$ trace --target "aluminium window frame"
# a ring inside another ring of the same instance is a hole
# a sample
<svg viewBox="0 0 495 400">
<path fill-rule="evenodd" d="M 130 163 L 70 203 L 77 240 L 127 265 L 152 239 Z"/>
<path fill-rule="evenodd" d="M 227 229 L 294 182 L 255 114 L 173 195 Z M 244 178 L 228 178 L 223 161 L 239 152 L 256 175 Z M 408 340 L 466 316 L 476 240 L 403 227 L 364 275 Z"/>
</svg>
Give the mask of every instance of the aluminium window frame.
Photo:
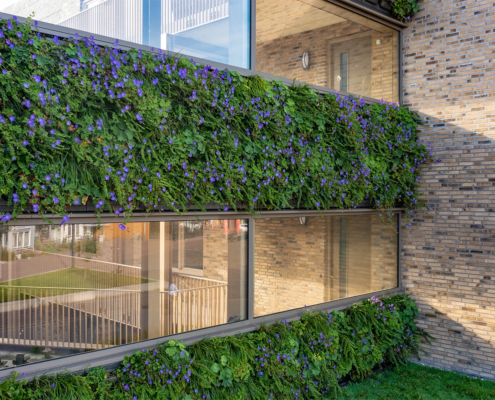
<svg viewBox="0 0 495 400">
<path fill-rule="evenodd" d="M 19 373 L 19 379 L 28 379 L 45 374 L 72 372 L 79 372 L 90 367 L 103 366 L 109 369 L 117 368 L 125 356 L 145 348 L 151 348 L 170 340 L 181 340 L 189 344 L 209 336 L 219 337 L 255 331 L 258 327 L 285 319 L 297 319 L 308 309 L 312 311 L 323 310 L 327 311 L 342 310 L 357 302 L 371 297 L 403 292 L 401 266 L 401 216 L 405 208 L 392 208 L 398 217 L 397 244 L 397 287 L 389 289 L 322 303 L 315 305 L 254 318 L 254 295 L 255 267 L 254 262 L 255 218 L 308 217 L 335 215 L 357 215 L 361 213 L 373 213 L 377 211 L 370 208 L 360 208 L 352 210 L 343 210 L 335 209 L 323 211 L 311 210 L 296 210 L 262 211 L 255 216 L 245 211 L 239 212 L 227 211 L 190 212 L 184 215 L 179 215 L 173 212 L 151 213 L 136 213 L 130 222 L 149 222 L 221 219 L 248 219 L 248 225 L 248 296 L 247 303 L 248 311 L 246 320 L 197 330 L 118 346 L 24 365 L 18 367 L 0 370 L 0 379 L 11 378 L 13 372 Z M 270 81 L 277 80 L 287 85 L 306 85 L 306 82 L 296 82 L 286 78 L 256 71 L 256 0 L 251 0 L 250 31 L 250 69 L 236 67 L 199 58 L 193 58 L 197 63 L 209 65 L 215 68 L 235 71 L 245 76 L 258 75 Z M 402 31 L 407 25 L 348 0 L 324 0 L 398 30 L 398 89 L 399 101 L 402 105 Z M 116 39 L 43 22 L 39 22 L 37 29 L 42 33 L 58 36 L 62 38 L 71 38 L 77 33 L 81 37 L 93 37 L 98 45 L 113 46 Z M 15 226 L 46 224 L 39 215 L 23 214 L 15 222 Z M 76 213 L 71 215 L 71 223 L 99 223 L 96 213 Z M 159 50 L 145 45 L 119 40 L 119 47 L 125 50 L 137 49 L 158 54 Z M 101 223 L 113 223 L 120 222 L 115 215 L 103 212 L 100 216 Z M 309 84 L 312 89 L 321 94 L 334 93 L 335 89 Z M 44 215 L 54 224 L 63 222 L 61 217 L 54 215 Z M 0 19 L 11 19 L 14 15 L 0 12 Z M 366 103 L 381 103 L 377 99 L 362 97 Z M 27 21 L 22 17 L 17 17 L 20 22 Z"/>
<path fill-rule="evenodd" d="M 247 320 L 239 321 L 172 335 L 81 353 L 0 370 L 0 379 L 7 379 L 11 377 L 13 372 L 17 372 L 23 379 L 30 379 L 44 374 L 63 373 L 68 371 L 78 373 L 88 368 L 101 366 L 111 370 L 117 368 L 125 356 L 144 349 L 152 348 L 170 340 L 180 340 L 190 344 L 206 337 L 220 337 L 237 334 L 251 332 L 264 325 L 284 320 L 299 319 L 307 310 L 314 311 L 327 311 L 342 310 L 362 300 L 375 296 L 381 297 L 387 295 L 403 292 L 400 251 L 402 247 L 400 231 L 401 227 L 401 216 L 405 208 L 395 208 L 391 209 L 397 216 L 397 287 L 386 290 L 382 290 L 336 300 L 329 301 L 309 306 L 257 317 L 254 316 L 255 287 L 255 268 L 254 259 L 255 237 L 255 219 L 276 218 L 319 217 L 330 216 L 354 216 L 362 214 L 374 214 L 377 210 L 369 208 L 360 208 L 349 210 L 334 209 L 322 211 L 314 210 L 297 210 L 263 211 L 254 216 L 247 212 L 193 212 L 182 215 L 172 212 L 141 214 L 132 217 L 131 222 L 166 222 L 192 220 L 244 219 L 248 220 L 247 277 Z M 44 219 L 36 215 L 20 215 L 13 226 L 40 225 L 47 224 Z M 96 214 L 80 213 L 71 216 L 71 224 L 90 223 L 98 223 Z M 121 221 L 115 215 L 108 213 L 101 213 L 101 223 L 117 223 Z M 60 217 L 54 216 L 50 220 L 54 225 L 63 221 Z"/>
</svg>

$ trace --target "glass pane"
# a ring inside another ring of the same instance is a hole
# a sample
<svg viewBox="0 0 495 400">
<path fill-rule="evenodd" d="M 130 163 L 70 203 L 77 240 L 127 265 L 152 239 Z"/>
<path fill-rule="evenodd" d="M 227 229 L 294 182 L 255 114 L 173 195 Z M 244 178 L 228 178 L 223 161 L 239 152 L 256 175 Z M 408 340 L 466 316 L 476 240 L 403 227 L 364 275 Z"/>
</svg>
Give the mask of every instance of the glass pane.
<svg viewBox="0 0 495 400">
<path fill-rule="evenodd" d="M 209 220 L 205 221 L 155 222 L 128 223 L 125 231 L 120 230 L 118 224 L 105 224 L 100 229 L 94 224 L 79 224 L 59 226 L 45 225 L 22 227 L 0 227 L 0 359 L 7 362 L 7 367 L 144 340 L 244 320 L 247 316 L 247 220 Z M 27 237 L 22 248 L 18 246 L 18 237 Z M 173 259 L 177 252 L 178 265 Z"/>
<path fill-rule="evenodd" d="M 60 2 L 49 0 L 1 0 L 0 11 L 26 17 L 32 15 L 35 20 L 51 23 L 91 33 L 172 51 L 191 56 L 245 68 L 250 68 L 250 0 L 67 0 Z"/>
<path fill-rule="evenodd" d="M 324 0 L 258 0 L 256 19 L 256 67 L 258 71 L 334 89 L 338 91 L 393 102 L 398 101 L 398 32 L 388 27 L 339 7 Z M 303 53 L 307 55 L 303 65 Z"/>
<path fill-rule="evenodd" d="M 254 251 L 255 273 L 255 288 L 254 313 L 256 317 L 313 305 L 325 302 L 397 287 L 398 283 L 397 268 L 397 243 L 396 216 L 393 224 L 383 223 L 378 215 L 361 215 L 357 216 L 336 216 L 296 218 L 255 219 L 255 247 Z"/>
</svg>

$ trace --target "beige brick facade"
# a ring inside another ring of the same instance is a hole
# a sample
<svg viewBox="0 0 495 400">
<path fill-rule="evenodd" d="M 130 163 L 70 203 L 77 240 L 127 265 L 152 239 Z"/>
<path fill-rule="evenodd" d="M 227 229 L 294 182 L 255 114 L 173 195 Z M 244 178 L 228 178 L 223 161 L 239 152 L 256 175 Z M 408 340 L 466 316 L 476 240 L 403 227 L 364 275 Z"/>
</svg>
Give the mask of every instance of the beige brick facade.
<svg viewBox="0 0 495 400">
<path fill-rule="evenodd" d="M 404 231 L 402 241 L 403 285 L 417 301 L 420 309 L 420 325 L 436 338 L 432 346 L 425 346 L 429 353 L 421 359 L 430 365 L 495 379 L 495 144 L 495 27 L 493 2 L 471 0 L 460 2 L 450 0 L 438 1 L 426 0 L 420 3 L 421 11 L 404 31 L 403 42 L 403 86 L 404 104 L 419 112 L 427 125 L 421 128 L 421 137 L 433 145 L 435 159 L 441 159 L 440 163 L 431 165 L 423 170 L 423 197 L 432 209 L 414 214 L 412 227 Z"/>
<path fill-rule="evenodd" d="M 332 57 L 332 46 L 341 45 L 352 42 L 348 49 L 358 54 L 363 53 L 365 49 L 371 47 L 371 53 L 370 60 L 363 60 L 358 58 L 356 71 L 349 70 L 349 92 L 363 96 L 390 101 L 398 101 L 398 35 L 387 31 L 379 32 L 351 21 L 345 21 L 339 23 L 258 43 L 256 51 L 256 67 L 258 71 L 316 85 L 338 89 L 339 85 L 335 77 L 339 75 L 338 58 Z M 309 69 L 304 69 L 300 57 L 305 52 L 309 52 L 310 64 Z"/>
</svg>

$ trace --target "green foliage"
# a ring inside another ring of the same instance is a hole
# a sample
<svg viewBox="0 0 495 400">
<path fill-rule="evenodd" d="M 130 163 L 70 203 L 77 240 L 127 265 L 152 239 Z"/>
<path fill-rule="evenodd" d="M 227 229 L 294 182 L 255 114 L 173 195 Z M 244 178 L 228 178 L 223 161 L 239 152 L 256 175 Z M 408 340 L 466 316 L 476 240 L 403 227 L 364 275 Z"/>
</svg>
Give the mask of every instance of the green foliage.
<svg viewBox="0 0 495 400">
<path fill-rule="evenodd" d="M 428 161 L 429 151 L 418 139 L 416 132 L 418 119 L 410 110 L 391 103 L 367 104 L 362 100 L 337 94 L 319 95 L 307 86 L 286 86 L 277 81 L 269 82 L 256 76 L 244 77 L 235 72 L 216 70 L 168 55 L 103 47 L 87 38 L 61 41 L 57 37 L 45 38 L 15 20 L 2 20 L 0 24 L 0 163 L 0 190 L 14 210 L 0 219 L 5 222 L 23 212 L 54 213 L 66 217 L 70 206 L 92 202 L 97 212 L 112 211 L 127 221 L 136 209 L 148 211 L 166 209 L 185 212 L 190 205 L 203 209 L 204 204 L 219 204 L 226 210 L 240 204 L 253 213 L 262 208 L 277 209 L 291 207 L 311 209 L 353 208 L 366 199 L 383 212 L 400 202 L 410 209 L 418 203 L 419 167 Z"/>
<path fill-rule="evenodd" d="M 410 20 L 415 14 L 419 12 L 420 8 L 419 3 L 422 0 L 387 0 L 392 7 L 392 13 L 395 17 L 404 22 L 410 21 Z"/>
<path fill-rule="evenodd" d="M 371 377 L 363 381 L 349 384 L 342 392 L 341 399 L 366 400 L 393 399 L 407 400 L 411 399 L 436 400 L 486 400 L 495 398 L 495 382 L 466 376 L 457 373 L 424 366 L 411 363 L 407 363 L 396 368 L 384 371 L 377 372 Z"/>
<path fill-rule="evenodd" d="M 381 365 L 401 365 L 410 355 L 418 355 L 420 340 L 428 340 L 429 335 L 416 327 L 417 308 L 408 295 L 396 295 L 388 298 L 372 298 L 359 303 L 344 311 L 307 313 L 298 320 L 290 322 L 285 321 L 262 327 L 255 332 L 232 337 L 218 338 L 206 338 L 188 347 L 182 342 L 171 340 L 151 350 L 143 350 L 125 358 L 110 380 L 107 372 L 100 368 L 92 369 L 84 376 L 66 374 L 53 377 L 46 377 L 30 382 L 12 379 L 1 384 L 0 399 L 114 399 L 161 399 L 190 400 L 207 398 L 214 399 L 331 399 L 343 394 L 339 384 L 344 378 L 359 379 L 370 376 L 374 367 Z"/>
</svg>

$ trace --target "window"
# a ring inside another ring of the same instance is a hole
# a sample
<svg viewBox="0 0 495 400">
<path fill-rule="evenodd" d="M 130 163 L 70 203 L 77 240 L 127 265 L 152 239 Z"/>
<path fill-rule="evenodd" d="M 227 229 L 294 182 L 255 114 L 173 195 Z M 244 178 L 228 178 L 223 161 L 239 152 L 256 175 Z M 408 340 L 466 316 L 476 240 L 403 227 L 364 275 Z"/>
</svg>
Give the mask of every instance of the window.
<svg viewBox="0 0 495 400">
<path fill-rule="evenodd" d="M 340 299 L 398 287 L 397 260 L 397 240 L 396 219 L 393 224 L 385 223 L 375 214 L 350 216 L 319 216 L 299 218 L 283 218 L 255 219 L 255 247 L 254 251 L 255 277 L 254 315 L 257 317 Z"/>
<path fill-rule="evenodd" d="M 0 11 L 24 17 L 31 15 L 37 20 L 83 31 L 175 52 L 188 56 L 196 57 L 244 68 L 250 68 L 250 0 L 66 0 L 62 2 L 56 2 L 52 0 L 3 0 L 0 5 Z"/>
<path fill-rule="evenodd" d="M 398 77 L 398 58 L 399 52 L 397 31 L 365 17 L 355 14 L 324 0 L 257 0 L 256 29 L 256 67 L 257 71 L 329 88 L 334 90 L 359 96 L 396 102 L 399 98 Z M 303 53 L 307 55 L 303 60 Z"/>
<path fill-rule="evenodd" d="M 181 271 L 184 273 L 201 276 L 203 275 L 203 223 L 200 221 L 182 221 L 173 223 L 173 238 L 174 242 L 173 257 L 173 265 L 174 271 Z M 183 256 L 187 253 L 187 257 Z"/>
<path fill-rule="evenodd" d="M 247 237 L 246 220 L 208 220 L 204 221 L 153 222 L 131 222 L 123 232 L 116 223 L 107 224 L 98 229 L 92 224 L 55 225 L 41 225 L 26 227 L 0 227 L 0 330 L 1 358 L 9 367 L 38 361 L 150 339 L 243 320 L 247 318 Z M 177 248 L 182 248 L 181 257 L 184 268 L 175 268 L 174 255 Z M 182 229 L 182 235 L 174 235 L 175 225 Z M 25 248 L 31 237 L 32 248 Z M 199 270 L 201 274 L 189 274 Z"/>
</svg>

